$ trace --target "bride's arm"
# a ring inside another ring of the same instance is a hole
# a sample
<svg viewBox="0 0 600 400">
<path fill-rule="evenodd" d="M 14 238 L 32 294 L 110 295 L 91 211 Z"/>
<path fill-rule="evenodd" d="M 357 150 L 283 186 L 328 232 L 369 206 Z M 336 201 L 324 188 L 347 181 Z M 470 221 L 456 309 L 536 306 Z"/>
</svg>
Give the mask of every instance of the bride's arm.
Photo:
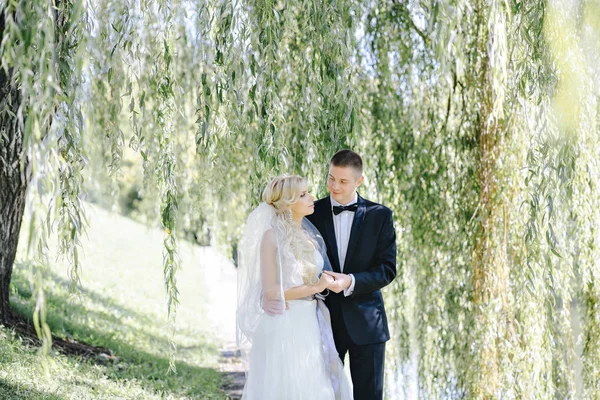
<svg viewBox="0 0 600 400">
<path fill-rule="evenodd" d="M 280 296 L 280 278 L 278 278 L 280 273 L 277 263 L 277 245 L 274 233 L 270 228 L 263 236 L 261 243 L 261 280 L 263 291 L 263 308 L 269 315 L 279 314 L 283 312 Z M 293 300 L 303 298 L 324 291 L 330 283 L 334 281 L 332 277 L 323 273 L 320 279 L 315 285 L 302 285 L 296 286 L 284 291 L 284 300 Z"/>
<path fill-rule="evenodd" d="M 281 288 L 278 268 L 276 259 L 277 247 L 273 231 L 270 229 L 264 233 L 261 243 L 260 256 L 262 296 L 262 307 L 265 312 L 270 315 L 275 315 L 282 314 L 285 308 L 284 301 L 281 295 Z"/>
<path fill-rule="evenodd" d="M 320 292 L 324 291 L 331 282 L 333 282 L 333 278 L 326 274 L 322 274 L 319 280 L 316 284 L 312 285 L 301 285 L 293 287 L 289 289 L 284 292 L 285 301 L 298 299 L 313 295 Z"/>
</svg>

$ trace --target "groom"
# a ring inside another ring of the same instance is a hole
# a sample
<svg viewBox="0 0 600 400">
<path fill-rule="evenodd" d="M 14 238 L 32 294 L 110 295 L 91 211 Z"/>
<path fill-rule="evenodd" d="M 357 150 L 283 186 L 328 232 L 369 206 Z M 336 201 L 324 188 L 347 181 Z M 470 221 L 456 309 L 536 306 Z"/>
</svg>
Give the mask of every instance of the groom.
<svg viewBox="0 0 600 400">
<path fill-rule="evenodd" d="M 329 272 L 336 280 L 329 288 L 334 291 L 325 300 L 330 311 L 334 338 L 340 358 L 343 362 L 349 352 L 350 367 L 354 390 L 354 400 L 383 400 L 383 387 L 385 342 L 390 338 L 381 290 L 394 279 L 396 274 L 396 238 L 391 210 L 386 207 L 362 198 L 356 191 L 363 181 L 363 168 L 361 156 L 350 150 L 341 150 L 334 155 L 329 166 L 328 179 L 329 196 L 315 202 L 315 212 L 307 217 L 323 236 L 334 272 Z"/>
</svg>

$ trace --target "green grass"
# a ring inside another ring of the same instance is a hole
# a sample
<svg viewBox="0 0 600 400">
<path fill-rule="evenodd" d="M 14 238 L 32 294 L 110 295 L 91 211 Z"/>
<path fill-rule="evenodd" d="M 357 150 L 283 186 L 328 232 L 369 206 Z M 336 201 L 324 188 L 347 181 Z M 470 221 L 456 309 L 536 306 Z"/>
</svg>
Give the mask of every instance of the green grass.
<svg viewBox="0 0 600 400">
<path fill-rule="evenodd" d="M 216 370 L 218 350 L 211 328 L 204 319 L 205 287 L 202 260 L 208 257 L 206 250 L 182 242 L 181 248 L 182 270 L 178 277 L 181 298 L 174 340 L 177 347 L 175 357 L 177 373 L 168 373 L 171 329 L 167 324 L 161 265 L 161 233 L 98 209 L 92 213 L 89 241 L 84 242 L 85 254 L 83 258 L 82 285 L 77 296 L 70 295 L 66 266 L 57 262 L 43 268 L 43 278 L 47 300 L 47 322 L 55 335 L 82 343 L 109 348 L 117 358 L 113 361 L 66 356 L 53 351 L 51 357 L 43 363 L 37 347 L 25 342 L 8 329 L 0 328 L 0 399 L 221 399 L 225 397 L 220 390 L 222 376 Z M 32 282 L 36 270 L 21 250 L 13 272 L 11 305 L 18 314 L 31 318 L 34 301 L 32 297 Z M 44 373 L 43 365 L 47 366 L 48 373 Z"/>
</svg>

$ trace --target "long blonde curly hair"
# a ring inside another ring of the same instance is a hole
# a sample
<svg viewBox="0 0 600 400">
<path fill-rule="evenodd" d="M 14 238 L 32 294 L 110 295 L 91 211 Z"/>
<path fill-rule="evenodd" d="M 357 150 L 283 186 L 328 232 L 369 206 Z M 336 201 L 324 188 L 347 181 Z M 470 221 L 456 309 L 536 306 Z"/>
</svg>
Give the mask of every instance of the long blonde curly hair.
<svg viewBox="0 0 600 400">
<path fill-rule="evenodd" d="M 294 175 L 292 176 L 277 176 L 270 181 L 265 188 L 262 195 L 263 201 L 271 206 L 275 209 L 276 219 L 274 224 L 274 228 L 281 233 L 283 248 L 279 250 L 284 254 L 292 255 L 301 265 L 302 269 L 302 279 L 305 284 L 314 284 L 318 282 L 318 269 L 315 263 L 315 245 L 299 226 L 292 220 L 290 206 L 298 201 L 302 193 L 307 188 L 307 180 L 303 177 Z"/>
</svg>

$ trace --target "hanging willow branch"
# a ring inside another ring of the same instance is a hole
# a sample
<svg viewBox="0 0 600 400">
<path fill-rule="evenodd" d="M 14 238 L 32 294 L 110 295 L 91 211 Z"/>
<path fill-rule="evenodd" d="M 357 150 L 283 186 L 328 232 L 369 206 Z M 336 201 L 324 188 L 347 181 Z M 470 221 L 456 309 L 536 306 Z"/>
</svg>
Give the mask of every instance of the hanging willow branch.
<svg viewBox="0 0 600 400">
<path fill-rule="evenodd" d="M 598 397 L 600 351 L 598 303 L 599 215 L 598 163 L 600 147 L 598 5 L 590 1 L 572 9 L 559 2 L 510 3 L 494 0 L 473 2 L 416 0 L 407 2 L 212 0 L 197 2 L 92 0 L 89 25 L 79 2 L 59 2 L 60 18 L 47 19 L 49 5 L 36 0 L 31 7 L 2 3 L 7 19 L 2 45 L 2 65 L 20 86 L 22 101 L 15 114 L 22 125 L 26 146 L 36 164 L 31 169 L 52 176 L 58 232 L 77 281 L 77 240 L 85 224 L 81 207 L 87 151 L 107 192 L 116 193 L 125 142 L 138 153 L 144 168 L 143 207 L 147 220 L 165 230 L 163 266 L 169 316 L 174 317 L 178 298 L 176 283 L 178 234 L 194 225 L 211 234 L 213 243 L 234 254 L 243 223 L 267 180 L 275 174 L 294 173 L 308 176 L 313 193 L 324 197 L 327 162 L 339 148 L 352 147 L 364 156 L 367 178 L 360 194 L 392 208 L 398 232 L 398 277 L 385 294 L 393 335 L 388 357 L 387 391 L 391 398 L 515 398 Z M 40 161 L 49 154 L 55 157 L 52 169 Z M 577 381 L 577 368 L 582 368 L 583 383 Z M 89 63 L 81 50 L 88 45 Z"/>
</svg>

